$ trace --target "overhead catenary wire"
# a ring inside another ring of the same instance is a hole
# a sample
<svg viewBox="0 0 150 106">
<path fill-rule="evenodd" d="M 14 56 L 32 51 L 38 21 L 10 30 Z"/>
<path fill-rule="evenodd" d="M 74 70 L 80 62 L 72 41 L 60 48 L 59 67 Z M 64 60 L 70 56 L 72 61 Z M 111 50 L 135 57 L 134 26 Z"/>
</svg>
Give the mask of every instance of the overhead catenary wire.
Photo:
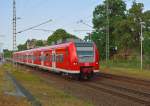
<svg viewBox="0 0 150 106">
<path fill-rule="evenodd" d="M 82 20 L 78 21 L 77 22 L 77 23 L 81 23 L 93 29 L 93 26 L 90 25 L 86 23 Z"/>
<path fill-rule="evenodd" d="M 95 30 L 73 30 L 74 32 L 78 32 L 89 31 L 91 32 Z"/>
<path fill-rule="evenodd" d="M 54 32 L 56 31 L 45 29 L 32 29 L 34 30 L 47 32 Z"/>
<path fill-rule="evenodd" d="M 34 29 L 35 28 L 48 23 L 52 21 L 51 19 L 49 20 L 44 22 L 34 26 L 28 28 L 20 31 L 15 34 L 17 34 L 30 30 Z"/>
</svg>

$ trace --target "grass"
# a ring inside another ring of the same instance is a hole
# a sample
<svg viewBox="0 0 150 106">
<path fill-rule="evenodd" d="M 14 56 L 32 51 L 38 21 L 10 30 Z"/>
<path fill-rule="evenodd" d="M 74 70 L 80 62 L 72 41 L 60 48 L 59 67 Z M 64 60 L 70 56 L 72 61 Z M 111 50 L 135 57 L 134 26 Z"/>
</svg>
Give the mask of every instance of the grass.
<svg viewBox="0 0 150 106">
<path fill-rule="evenodd" d="M 15 89 L 12 83 L 11 81 L 10 83 L 10 81 L 6 79 L 5 72 L 4 74 L 5 70 L 4 68 L 1 64 L 0 69 L 0 106 L 31 106 L 30 103 L 25 99 L 27 98 L 21 97 L 17 97 L 12 95 L 8 95 L 8 93 L 6 96 L 5 92 L 7 91 L 9 94 L 9 92 L 13 92 Z"/>
<path fill-rule="evenodd" d="M 67 94 L 64 92 L 55 88 L 49 84 L 46 83 L 39 77 L 35 75 L 30 73 L 26 70 L 27 71 L 23 71 L 16 69 L 15 68 L 12 72 L 13 74 L 23 85 L 26 88 L 41 102 L 43 106 L 92 106 L 92 104 L 84 101 L 72 96 L 72 95 Z M 13 66 L 9 64 L 5 64 L 4 67 L 7 69 L 11 69 L 12 67 Z"/>
<path fill-rule="evenodd" d="M 16 97 L 13 96 L 0 94 L 0 106 L 31 106 L 29 102 L 24 98 Z"/>
<path fill-rule="evenodd" d="M 110 61 L 108 67 L 103 61 L 101 64 L 101 71 L 107 73 L 115 74 L 120 75 L 132 77 L 141 79 L 150 80 L 150 69 L 148 68 L 144 68 L 142 71 L 140 68 L 140 63 L 136 61 L 118 61 L 116 62 Z"/>
<path fill-rule="evenodd" d="M 4 82 L 3 80 L 4 76 L 4 73 L 0 65 L 0 92 L 1 94 L 3 90 L 3 86 Z"/>
</svg>

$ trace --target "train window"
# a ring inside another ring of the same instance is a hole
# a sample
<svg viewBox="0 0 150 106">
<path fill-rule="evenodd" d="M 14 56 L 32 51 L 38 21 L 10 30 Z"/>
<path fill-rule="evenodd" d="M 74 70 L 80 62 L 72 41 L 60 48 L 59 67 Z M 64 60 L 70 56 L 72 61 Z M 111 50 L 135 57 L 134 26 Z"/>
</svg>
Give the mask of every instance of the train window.
<svg viewBox="0 0 150 106">
<path fill-rule="evenodd" d="M 55 54 L 53 54 L 52 57 L 52 62 L 53 62 L 57 61 L 55 59 Z"/>
<path fill-rule="evenodd" d="M 59 62 L 59 55 L 56 55 L 56 62 Z"/>
<path fill-rule="evenodd" d="M 62 55 L 60 55 L 60 62 L 63 62 L 64 60 L 64 56 Z"/>
<path fill-rule="evenodd" d="M 29 57 L 30 61 L 32 59 L 32 55 L 30 55 Z"/>
<path fill-rule="evenodd" d="M 93 45 L 93 43 L 89 43 L 85 42 L 87 43 L 75 43 L 76 47 L 92 47 Z"/>
<path fill-rule="evenodd" d="M 27 55 L 25 55 L 25 61 L 27 59 Z"/>
<path fill-rule="evenodd" d="M 31 55 L 28 55 L 28 59 L 31 59 Z"/>
<path fill-rule="evenodd" d="M 42 58 L 44 62 L 45 60 L 46 62 L 46 56 L 44 54 Z"/>
<path fill-rule="evenodd" d="M 80 55 L 84 55 L 93 56 L 94 52 L 92 51 L 77 51 L 77 54 Z"/>
<path fill-rule="evenodd" d="M 36 57 L 34 56 L 32 56 L 33 61 L 37 60 L 36 59 Z"/>
<path fill-rule="evenodd" d="M 64 61 L 64 57 L 63 54 L 60 54 L 56 56 L 56 61 L 59 62 L 63 62 Z"/>
<path fill-rule="evenodd" d="M 39 55 L 40 61 L 44 61 L 45 59 L 44 60 L 45 56 L 43 55 L 41 55 L 40 57 Z"/>
<path fill-rule="evenodd" d="M 79 62 L 93 62 L 94 60 L 94 52 L 93 43 L 76 43 L 77 54 L 79 59 Z"/>
</svg>

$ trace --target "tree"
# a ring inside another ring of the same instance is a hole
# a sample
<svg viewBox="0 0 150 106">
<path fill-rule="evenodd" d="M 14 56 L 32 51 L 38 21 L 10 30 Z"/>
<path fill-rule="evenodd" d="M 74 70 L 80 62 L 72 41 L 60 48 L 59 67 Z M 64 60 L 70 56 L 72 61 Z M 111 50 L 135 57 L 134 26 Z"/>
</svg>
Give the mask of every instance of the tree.
<svg viewBox="0 0 150 106">
<path fill-rule="evenodd" d="M 55 42 L 61 39 L 63 40 L 69 38 L 76 38 L 77 40 L 77 37 L 73 35 L 68 33 L 63 29 L 57 29 L 53 34 L 48 37 L 47 41 L 49 45 L 53 42 Z"/>
<path fill-rule="evenodd" d="M 145 58 L 145 61 L 146 59 L 149 65 L 150 63 L 150 10 L 146 11 L 144 13 L 143 19 L 145 23 L 144 27 L 145 25 L 144 29 L 144 33 L 143 36 L 144 34 L 143 46 Z"/>
<path fill-rule="evenodd" d="M 129 10 L 128 19 L 130 21 L 129 26 L 130 26 L 132 30 L 131 34 L 132 34 L 133 43 L 134 47 L 139 48 L 140 46 L 140 35 L 141 37 L 140 32 L 141 27 L 140 22 L 143 22 L 144 21 L 143 16 L 144 16 L 143 11 L 143 7 L 144 7 L 143 3 L 137 3 L 134 1 L 132 6 Z"/>
<path fill-rule="evenodd" d="M 118 49 L 118 54 L 119 52 L 119 51 L 123 51 L 125 53 L 132 50 L 133 52 L 137 52 L 135 51 L 140 50 L 140 45 L 141 27 L 141 22 L 144 22 L 145 24 L 143 29 L 144 35 L 146 39 L 146 41 L 142 41 L 148 43 L 147 39 L 149 38 L 147 37 L 150 31 L 150 10 L 144 12 L 143 10 L 144 6 L 143 3 L 138 3 L 135 1 L 133 1 L 133 3 L 130 9 L 128 10 L 126 10 L 126 5 L 124 1 L 122 0 L 108 0 L 109 6 L 109 19 L 110 23 L 109 26 L 110 32 L 109 30 L 110 36 L 110 53 L 112 53 L 112 50 L 116 45 Z M 101 46 L 99 48 L 101 47 L 103 52 L 105 52 L 105 48 L 106 26 L 107 22 L 106 17 L 106 6 L 107 0 L 104 1 L 104 2 L 96 7 L 93 13 L 93 23 L 95 31 L 95 32 L 100 35 L 93 35 L 92 38 L 95 43 L 96 41 L 97 46 Z M 144 53 L 148 55 L 147 53 L 149 53 L 147 47 L 146 43 L 145 45 L 146 49 Z M 98 41 L 98 38 L 103 39 L 102 41 Z M 102 37 L 97 37 L 100 36 Z"/>
<path fill-rule="evenodd" d="M 16 47 L 18 47 L 18 51 L 27 50 L 27 43 L 23 43 L 25 44 L 20 44 Z"/>
<path fill-rule="evenodd" d="M 92 37 L 92 41 L 94 41 L 97 46 L 98 49 L 102 60 L 103 58 L 104 60 L 106 53 L 105 55 L 105 51 L 106 45 L 105 46 L 106 42 L 105 43 L 106 40 L 105 33 L 101 32 L 93 32 L 91 36 Z"/>
<path fill-rule="evenodd" d="M 144 44 L 143 46 L 144 48 L 144 53 L 148 56 L 150 57 L 150 32 L 145 32 L 144 35 L 144 42 L 143 40 Z"/>
<path fill-rule="evenodd" d="M 44 42 L 41 40 L 36 40 L 36 44 L 35 42 L 36 47 L 40 47 L 44 46 Z"/>
<path fill-rule="evenodd" d="M 118 35 L 117 36 L 114 32 L 118 23 L 122 21 L 122 20 L 126 18 L 126 5 L 124 1 L 122 0 L 108 0 L 109 6 L 109 19 L 110 23 L 109 26 L 110 32 L 109 30 L 110 36 L 110 43 L 109 41 L 110 46 L 110 50 L 116 46 L 116 39 Z M 98 5 L 95 9 L 93 13 L 93 21 L 94 29 L 96 30 L 95 33 L 99 33 L 99 35 L 92 35 L 92 38 L 97 38 L 97 36 L 101 36 L 99 37 L 103 40 L 101 42 L 97 39 L 92 39 L 99 44 L 96 45 L 101 47 L 97 47 L 99 48 L 103 48 L 102 52 L 106 51 L 104 47 L 105 47 L 106 33 L 107 18 L 106 17 L 107 12 L 106 10 L 107 0 L 105 0 L 103 3 L 103 4 Z M 105 56 L 104 54 L 103 56 Z"/>
<path fill-rule="evenodd" d="M 11 58 L 12 56 L 12 54 L 13 52 L 7 49 L 4 49 L 3 52 L 4 54 L 4 58 Z"/>
</svg>

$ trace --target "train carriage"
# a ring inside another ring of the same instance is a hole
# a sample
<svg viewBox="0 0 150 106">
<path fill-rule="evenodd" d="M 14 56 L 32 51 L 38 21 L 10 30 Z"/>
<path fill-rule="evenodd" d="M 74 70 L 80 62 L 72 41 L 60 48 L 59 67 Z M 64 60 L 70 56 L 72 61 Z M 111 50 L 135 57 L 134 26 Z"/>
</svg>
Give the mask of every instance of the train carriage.
<svg viewBox="0 0 150 106">
<path fill-rule="evenodd" d="M 79 78 L 91 78 L 94 74 L 99 72 L 99 54 L 95 44 L 91 42 L 77 41 L 79 42 L 71 41 L 69 42 L 63 43 L 55 45 L 39 48 L 17 52 L 14 53 L 13 56 L 14 61 L 20 63 L 32 66 L 34 66 L 56 72 L 67 74 L 75 76 L 79 76 Z"/>
</svg>

